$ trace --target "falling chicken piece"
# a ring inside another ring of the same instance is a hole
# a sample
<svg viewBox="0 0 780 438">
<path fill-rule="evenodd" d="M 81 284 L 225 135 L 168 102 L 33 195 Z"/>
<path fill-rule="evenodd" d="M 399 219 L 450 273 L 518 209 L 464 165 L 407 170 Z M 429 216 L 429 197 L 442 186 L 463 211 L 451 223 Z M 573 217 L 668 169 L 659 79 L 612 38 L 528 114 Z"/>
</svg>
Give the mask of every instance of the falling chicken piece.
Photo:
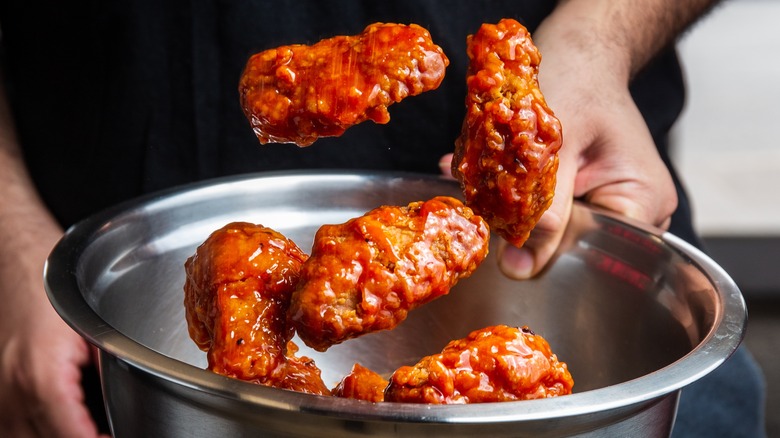
<svg viewBox="0 0 780 438">
<path fill-rule="evenodd" d="M 490 224 L 491 229 L 517 247 L 522 246 L 541 217 L 551 204 L 555 189 L 559 150 L 562 143 L 561 124 L 547 105 L 539 87 L 537 77 L 541 57 L 525 27 L 513 19 L 503 19 L 497 24 L 483 24 L 477 33 L 467 39 L 470 62 L 467 78 L 466 114 L 461 135 L 457 140 L 451 171 L 463 187 L 466 204 Z"/>
<path fill-rule="evenodd" d="M 239 83 L 240 103 L 260 143 L 294 143 L 300 146 L 308 146 L 321 136 L 341 136 L 347 128 L 367 120 L 382 124 L 389 122 L 388 106 L 403 99 L 439 87 L 449 61 L 440 47 L 434 44 L 428 31 L 417 25 L 376 23 L 370 25 L 360 34 L 353 36 L 336 36 L 311 45 L 289 45 L 267 50 L 254 55 L 248 61 Z"/>
<path fill-rule="evenodd" d="M 437 197 L 424 202 L 414 202 L 405 207 L 383 206 L 339 225 L 324 225 L 316 232 L 311 258 L 303 265 L 299 284 L 293 295 L 289 316 L 299 336 L 309 347 L 322 352 L 334 344 L 374 331 L 391 329 L 406 318 L 409 311 L 449 292 L 459 279 L 469 276 L 488 254 L 489 232 L 487 224 L 460 201 L 449 197 Z"/>
</svg>

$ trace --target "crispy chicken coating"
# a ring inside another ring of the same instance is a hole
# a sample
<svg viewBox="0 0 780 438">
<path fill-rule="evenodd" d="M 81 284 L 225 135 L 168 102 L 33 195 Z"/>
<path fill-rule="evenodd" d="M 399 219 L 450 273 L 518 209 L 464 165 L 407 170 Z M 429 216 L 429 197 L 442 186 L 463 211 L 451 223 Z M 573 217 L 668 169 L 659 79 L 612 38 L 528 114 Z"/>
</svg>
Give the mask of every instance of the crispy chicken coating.
<svg viewBox="0 0 780 438">
<path fill-rule="evenodd" d="M 437 197 L 428 201 L 412 203 L 405 207 L 383 206 L 339 225 L 323 225 L 316 234 L 311 257 L 303 266 L 299 284 L 293 295 L 289 316 L 300 338 L 309 346 L 320 351 L 348 339 L 378 330 L 391 329 L 406 318 L 408 311 L 449 292 L 459 279 L 469 276 L 487 255 L 489 236 L 487 224 L 459 201 L 448 197 Z"/>
<path fill-rule="evenodd" d="M 207 351 L 208 368 L 216 373 L 269 386 L 288 387 L 316 393 L 326 386 L 319 379 L 319 370 L 312 370 L 306 359 L 288 358 L 288 343 L 295 333 L 287 323 L 286 314 L 292 293 L 307 255 L 283 235 L 269 228 L 244 222 L 235 222 L 227 225 L 211 234 L 208 238 L 185 263 L 186 279 L 184 287 L 186 316 L 190 336 L 202 350 Z M 301 375 L 309 376 L 309 385 L 301 384 Z"/>
<path fill-rule="evenodd" d="M 389 122 L 388 106 L 403 99 L 439 87 L 449 61 L 440 47 L 434 44 L 428 31 L 417 25 L 377 23 L 370 25 L 360 34 L 353 36 L 336 36 L 311 45 L 290 45 L 267 50 L 254 55 L 250 58 L 240 79 L 239 90 L 241 105 L 254 131 L 261 143 L 294 143 L 300 146 L 308 146 L 321 136 L 340 136 L 349 127 L 369 119 L 381 124 Z"/>
<path fill-rule="evenodd" d="M 468 37 L 468 54 L 470 62 L 467 78 L 466 114 L 452 163 L 452 172 L 462 185 L 467 205 L 486 219 L 491 228 L 513 245 L 520 247 L 527 240 L 532 229 L 552 202 L 558 165 L 558 152 L 562 143 L 561 124 L 547 105 L 539 87 L 537 76 L 541 57 L 528 32 L 520 23 L 511 19 L 503 19 L 496 25 L 484 23 L 476 34 Z"/>
<path fill-rule="evenodd" d="M 412 367 L 401 367 L 390 377 L 390 383 L 385 391 L 385 401 L 397 402 L 441 404 L 459 404 L 536 399 L 570 394 L 573 386 L 573 380 L 565 363 L 558 361 L 557 356 L 551 352 L 550 346 L 542 337 L 531 332 L 527 327 L 519 328 L 500 325 L 474 331 L 463 339 L 450 342 L 440 354 L 428 356 Z"/>
<path fill-rule="evenodd" d="M 356 363 L 349 374 L 342 379 L 336 387 L 332 390 L 332 394 L 338 397 L 362 400 L 373 402 L 380 402 L 384 401 L 384 391 L 389 382 L 379 374 L 361 365 Z"/>
<path fill-rule="evenodd" d="M 295 356 L 298 351 L 298 347 L 294 342 L 290 341 L 287 346 L 287 351 L 284 378 L 277 382 L 273 382 L 273 386 L 288 390 L 319 395 L 332 395 L 330 390 L 325 384 L 321 376 L 321 371 L 316 365 L 314 360 L 305 356 Z"/>
</svg>

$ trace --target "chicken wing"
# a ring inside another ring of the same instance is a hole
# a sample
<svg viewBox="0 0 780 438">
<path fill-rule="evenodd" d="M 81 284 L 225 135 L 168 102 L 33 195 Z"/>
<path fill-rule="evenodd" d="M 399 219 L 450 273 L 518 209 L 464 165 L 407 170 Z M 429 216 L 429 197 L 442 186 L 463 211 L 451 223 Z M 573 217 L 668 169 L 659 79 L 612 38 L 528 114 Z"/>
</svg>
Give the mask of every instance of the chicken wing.
<svg viewBox="0 0 780 438">
<path fill-rule="evenodd" d="M 551 204 L 555 187 L 559 151 L 562 141 L 561 124 L 547 105 L 539 87 L 537 76 L 541 57 L 527 30 L 515 20 L 503 19 L 497 25 L 483 24 L 477 33 L 467 39 L 470 62 L 467 78 L 466 114 L 452 163 L 452 171 L 463 187 L 466 203 L 475 213 L 483 216 L 493 230 L 515 246 L 522 246 L 543 213 Z"/>
<path fill-rule="evenodd" d="M 299 284 L 293 295 L 289 316 L 300 338 L 310 347 L 322 352 L 332 345 L 369 332 L 392 328 L 405 319 L 408 311 L 449 292 L 459 279 L 469 276 L 486 256 L 488 251 L 489 231 L 486 223 L 458 200 L 447 197 L 437 197 L 428 201 L 412 203 L 405 207 L 389 206 L 380 207 L 340 225 L 323 225 L 316 234 L 311 257 L 303 266 Z"/>
<path fill-rule="evenodd" d="M 270 228 L 243 222 L 231 223 L 212 233 L 209 237 L 185 263 L 186 279 L 184 287 L 186 317 L 191 338 L 207 353 L 209 369 L 223 375 L 270 386 L 306 388 L 299 382 L 303 373 L 315 381 L 308 386 L 315 389 L 326 386 L 316 381 L 319 377 L 319 370 L 313 371 L 305 359 L 288 358 L 288 342 L 294 336 L 293 328 L 287 324 L 286 314 L 292 292 L 298 280 L 301 267 L 307 257 L 293 242 Z"/>
<path fill-rule="evenodd" d="M 349 374 L 342 379 L 336 387 L 332 390 L 332 394 L 338 397 L 362 400 L 373 402 L 380 402 L 384 401 L 384 391 L 389 382 L 379 374 L 361 365 L 356 363 Z"/>
<path fill-rule="evenodd" d="M 397 402 L 442 404 L 456 404 L 526 400 L 570 394 L 573 386 L 573 380 L 565 363 L 558 361 L 557 356 L 551 352 L 549 345 L 542 337 L 531 332 L 527 327 L 519 328 L 500 325 L 474 331 L 463 339 L 450 342 L 440 354 L 425 357 L 415 365 L 399 368 L 391 377 L 385 393 L 384 401 Z"/>
<path fill-rule="evenodd" d="M 298 347 L 294 342 L 290 341 L 287 346 L 287 353 L 283 379 L 277 382 L 273 382 L 272 386 L 293 391 L 308 393 L 318 395 L 332 395 L 331 391 L 325 384 L 321 376 L 321 371 L 317 366 L 314 360 L 305 356 L 297 356 Z"/>
<path fill-rule="evenodd" d="M 290 45 L 267 50 L 251 56 L 238 83 L 241 105 L 254 131 L 261 143 L 294 143 L 300 146 L 308 146 L 321 136 L 339 136 L 349 127 L 369 119 L 381 125 L 389 121 L 388 106 L 403 99 L 439 87 L 449 61 L 440 47 L 434 44 L 428 31 L 417 25 L 376 23 L 370 25 L 360 34 L 353 36 L 338 36 L 310 45 Z"/>
</svg>

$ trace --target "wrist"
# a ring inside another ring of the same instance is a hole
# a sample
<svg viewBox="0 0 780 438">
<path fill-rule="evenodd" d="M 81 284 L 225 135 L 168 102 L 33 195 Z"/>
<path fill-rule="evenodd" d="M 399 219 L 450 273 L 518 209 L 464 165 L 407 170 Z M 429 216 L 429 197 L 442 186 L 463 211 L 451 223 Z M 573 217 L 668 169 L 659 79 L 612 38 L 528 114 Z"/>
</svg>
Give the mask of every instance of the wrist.
<svg viewBox="0 0 780 438">
<path fill-rule="evenodd" d="M 636 0 L 631 2 L 608 0 L 559 0 L 557 7 L 551 15 L 541 24 L 534 37 L 543 46 L 560 38 L 571 46 L 591 55 L 598 60 L 611 60 L 615 72 L 621 77 L 629 80 L 651 60 L 659 52 L 674 42 L 678 35 L 716 4 L 719 0 Z"/>
<path fill-rule="evenodd" d="M 627 86 L 634 71 L 634 61 L 627 37 L 619 32 L 614 23 L 616 12 L 612 1 L 570 1 L 560 1 L 558 7 L 539 27 L 533 35 L 534 42 L 539 48 L 542 55 L 541 70 L 552 71 L 556 74 L 564 74 L 573 73 L 579 76 L 587 73 L 597 77 L 592 78 L 600 81 L 605 80 Z"/>
</svg>

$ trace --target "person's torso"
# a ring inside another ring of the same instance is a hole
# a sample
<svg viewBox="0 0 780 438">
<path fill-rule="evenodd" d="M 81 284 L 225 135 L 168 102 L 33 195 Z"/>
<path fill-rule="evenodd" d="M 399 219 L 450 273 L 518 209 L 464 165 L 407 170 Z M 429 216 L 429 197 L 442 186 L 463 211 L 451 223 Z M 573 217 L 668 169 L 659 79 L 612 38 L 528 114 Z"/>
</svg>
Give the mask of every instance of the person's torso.
<svg viewBox="0 0 780 438">
<path fill-rule="evenodd" d="M 513 16 L 533 31 L 554 6 L 552 1 L 477 1 L 471 0 L 443 1 L 423 0 L 383 2 L 350 0 L 277 2 L 259 1 L 151 1 L 70 3 L 28 1 L 6 2 L 0 8 L 6 71 L 20 136 L 32 174 L 45 200 L 63 224 L 69 224 L 99 209 L 148 192 L 193 181 L 237 173 L 306 168 L 375 169 L 438 172 L 438 159 L 452 149 L 464 116 L 466 57 L 466 36 L 476 31 L 481 23 Z M 367 25 L 376 21 L 420 24 L 431 32 L 434 41 L 443 48 L 451 62 L 441 87 L 390 106 L 389 124 L 361 123 L 337 138 L 322 138 L 306 149 L 286 144 L 259 145 L 240 107 L 236 85 L 247 59 L 254 53 L 279 45 L 299 43 L 310 44 L 333 35 L 358 33 Z"/>
</svg>

